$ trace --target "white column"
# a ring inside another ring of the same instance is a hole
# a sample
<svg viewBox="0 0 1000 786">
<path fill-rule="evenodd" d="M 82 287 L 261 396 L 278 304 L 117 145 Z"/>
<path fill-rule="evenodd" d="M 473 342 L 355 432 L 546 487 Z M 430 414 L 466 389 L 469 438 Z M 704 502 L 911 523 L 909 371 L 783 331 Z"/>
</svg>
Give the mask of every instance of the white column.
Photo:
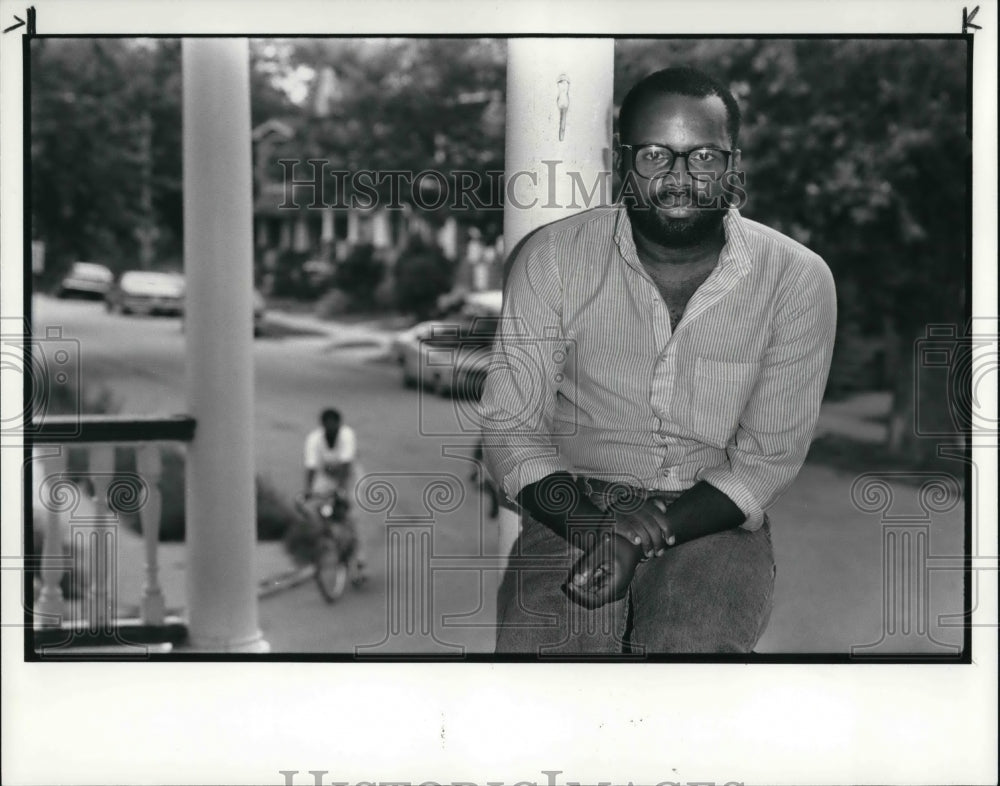
<svg viewBox="0 0 1000 786">
<path fill-rule="evenodd" d="M 521 38 L 508 41 L 506 145 L 505 150 L 505 181 L 507 185 L 504 216 L 504 246 L 510 251 L 529 232 L 542 225 L 609 201 L 610 187 L 614 54 L 612 39 L 543 39 Z M 585 191 L 595 193 L 589 200 Z"/>
<path fill-rule="evenodd" d="M 545 39 L 523 38 L 508 41 L 505 167 L 505 198 L 503 246 L 509 253 L 531 230 L 589 207 L 610 202 L 611 139 L 612 135 L 614 54 L 613 39 Z M 501 553 L 509 553 L 520 527 L 517 514 L 502 507 L 499 520 Z"/>
<path fill-rule="evenodd" d="M 437 235 L 438 243 L 444 256 L 451 260 L 455 260 L 458 255 L 458 227 L 457 223 L 453 217 L 449 216 L 444 223 Z"/>
<path fill-rule="evenodd" d="M 293 232 L 293 251 L 300 252 L 308 251 L 311 247 L 309 228 L 304 215 L 299 215 L 295 222 Z"/>
<path fill-rule="evenodd" d="M 392 245 L 390 220 L 388 212 L 385 208 L 377 208 L 372 215 L 372 243 L 375 248 L 381 249 L 388 248 Z"/>
<path fill-rule="evenodd" d="M 191 647 L 207 651 L 267 651 L 267 646 L 258 628 L 255 564 L 256 530 L 253 423 L 252 288 L 252 173 L 248 42 L 244 39 L 184 39 L 182 43 L 185 260 L 187 281 L 186 326 L 187 393 L 189 413 L 197 419 L 196 433 L 187 453 L 186 498 L 188 621 Z"/>
<path fill-rule="evenodd" d="M 42 580 L 41 592 L 35 604 L 35 612 L 41 616 L 40 625 L 59 627 L 63 622 L 67 609 L 61 586 L 62 577 L 66 571 L 65 565 L 63 515 L 60 511 L 53 485 L 57 476 L 66 470 L 65 448 L 56 453 L 48 445 L 49 453 L 36 446 L 34 450 L 35 460 L 33 471 L 34 481 L 33 497 L 34 527 L 42 527 L 44 532 L 40 573 Z"/>
<path fill-rule="evenodd" d="M 335 235 L 334 214 L 332 209 L 324 209 L 321 214 L 321 243 L 328 245 L 333 243 L 335 239 Z"/>
<path fill-rule="evenodd" d="M 347 235 L 346 239 L 349 244 L 353 245 L 359 243 L 361 239 L 361 219 L 358 209 L 351 207 L 347 209 Z"/>
<path fill-rule="evenodd" d="M 145 564 L 143 593 L 141 603 L 141 617 L 144 624 L 155 625 L 164 624 L 166 605 L 159 579 L 158 546 L 162 501 L 160 487 L 162 464 L 159 444 L 151 443 L 139 447 L 137 451 L 137 468 L 147 487 L 148 498 L 139 515 L 144 543 Z"/>
</svg>

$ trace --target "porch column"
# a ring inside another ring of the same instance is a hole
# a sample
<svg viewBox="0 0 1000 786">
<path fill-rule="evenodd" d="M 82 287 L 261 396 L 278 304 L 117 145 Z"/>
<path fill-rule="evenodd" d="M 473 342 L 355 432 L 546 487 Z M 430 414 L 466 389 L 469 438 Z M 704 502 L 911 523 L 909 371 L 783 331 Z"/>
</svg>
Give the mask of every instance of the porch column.
<svg viewBox="0 0 1000 786">
<path fill-rule="evenodd" d="M 188 448 L 186 477 L 187 599 L 191 647 L 203 651 L 264 652 L 269 649 L 258 627 L 255 566 L 256 526 L 253 423 L 252 288 L 252 171 L 248 42 L 244 39 L 184 39 L 182 43 L 183 87 L 184 244 L 187 292 L 185 325 L 188 411 L 197 421 L 196 433 Z"/>
<path fill-rule="evenodd" d="M 391 233 L 390 216 L 386 208 L 380 207 L 373 212 L 371 220 L 372 232 L 372 245 L 377 249 L 384 249 L 392 246 Z"/>
<path fill-rule="evenodd" d="M 350 206 L 347 210 L 347 234 L 346 241 L 352 246 L 358 244 L 361 239 L 361 222 L 359 210 Z"/>
<path fill-rule="evenodd" d="M 610 203 L 614 56 L 613 39 L 549 39 L 519 38 L 508 41 L 505 170 L 504 248 L 510 253 L 525 236 L 538 227 L 590 207 Z M 517 514 L 502 508 L 500 520 L 500 553 L 508 553 L 520 529 Z"/>
</svg>

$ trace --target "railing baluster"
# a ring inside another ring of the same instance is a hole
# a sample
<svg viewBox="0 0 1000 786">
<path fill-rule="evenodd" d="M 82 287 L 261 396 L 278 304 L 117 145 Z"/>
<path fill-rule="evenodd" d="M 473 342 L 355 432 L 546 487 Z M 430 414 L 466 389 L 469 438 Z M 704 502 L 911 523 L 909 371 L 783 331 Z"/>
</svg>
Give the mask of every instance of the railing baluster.
<svg viewBox="0 0 1000 786">
<path fill-rule="evenodd" d="M 160 486 L 161 466 L 160 446 L 155 443 L 140 446 L 137 450 L 137 466 L 139 474 L 145 482 L 148 493 L 147 501 L 139 512 L 145 548 L 145 579 L 141 604 L 142 619 L 144 623 L 154 625 L 163 623 L 165 616 L 165 601 L 159 581 L 158 570 L 158 541 L 162 502 Z"/>
<path fill-rule="evenodd" d="M 162 417 L 82 415 L 52 416 L 36 423 L 32 477 L 34 529 L 38 559 L 33 638 L 36 653 L 48 653 L 90 645 L 126 648 L 164 641 L 176 644 L 187 640 L 187 624 L 168 620 L 158 567 L 158 539 L 162 500 L 159 484 L 162 473 L 160 443 L 190 443 L 196 427 L 194 419 L 185 415 Z M 121 618 L 119 565 L 123 556 L 122 517 L 138 514 L 143 537 L 144 578 L 139 620 Z M 117 450 L 127 445 L 136 449 L 135 472 L 116 471 Z M 63 576 L 73 580 L 70 591 L 63 591 Z"/>
<path fill-rule="evenodd" d="M 44 523 L 40 572 L 42 580 L 42 585 L 36 605 L 41 625 L 59 627 L 62 623 L 66 609 L 61 583 L 62 577 L 66 571 L 66 565 L 63 540 L 62 515 L 52 493 L 50 478 L 65 470 L 65 448 L 58 453 L 44 452 L 57 450 L 52 445 L 34 449 L 37 460 L 34 467 L 35 477 L 34 485 L 35 497 L 34 510 L 41 515 Z"/>
<path fill-rule="evenodd" d="M 116 588 L 117 584 L 116 555 L 117 538 L 116 523 L 119 514 L 111 509 L 109 497 L 109 488 L 114 477 L 115 451 L 113 444 L 95 444 L 90 447 L 90 475 L 94 488 L 94 518 L 89 529 L 90 562 L 93 573 L 89 597 L 90 605 L 88 617 L 91 631 L 95 633 L 112 633 L 116 616 Z"/>
</svg>

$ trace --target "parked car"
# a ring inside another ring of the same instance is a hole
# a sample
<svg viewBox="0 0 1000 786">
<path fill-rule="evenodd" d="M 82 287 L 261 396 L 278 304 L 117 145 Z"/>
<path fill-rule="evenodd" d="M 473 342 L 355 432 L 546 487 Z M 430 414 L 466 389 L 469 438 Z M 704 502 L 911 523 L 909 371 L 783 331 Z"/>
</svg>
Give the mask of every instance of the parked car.
<svg viewBox="0 0 1000 786">
<path fill-rule="evenodd" d="M 499 320 L 498 316 L 463 316 L 451 320 L 423 323 L 410 330 L 420 329 L 399 344 L 403 384 L 407 387 L 421 386 L 444 396 L 479 398 L 491 361 L 491 349 Z"/>
<path fill-rule="evenodd" d="M 61 297 L 78 296 L 98 299 L 105 298 L 114 281 L 114 275 L 109 268 L 101 264 L 85 262 L 74 262 L 65 276 L 61 280 L 56 290 L 56 296 Z"/>
<path fill-rule="evenodd" d="M 466 315 L 499 316 L 502 309 L 503 290 L 484 290 L 466 293 L 461 308 L 461 312 Z"/>
<path fill-rule="evenodd" d="M 421 340 L 428 337 L 432 334 L 435 325 L 439 325 L 441 321 L 433 320 L 418 323 L 410 328 L 398 333 L 390 342 L 390 356 L 400 365 L 404 365 L 404 357 L 407 347 L 413 347 Z"/>
<path fill-rule="evenodd" d="M 501 314 L 503 290 L 463 291 L 448 292 L 439 298 L 436 305 L 439 314 L 443 316 L 450 316 L 455 314 L 466 315 L 479 315 L 488 316 Z"/>
<path fill-rule="evenodd" d="M 179 315 L 183 313 L 185 283 L 182 274 L 169 272 L 139 271 L 134 270 L 123 273 L 120 279 L 109 291 L 105 299 L 106 309 L 111 313 L 129 313 L 150 314 L 159 313 Z"/>
</svg>

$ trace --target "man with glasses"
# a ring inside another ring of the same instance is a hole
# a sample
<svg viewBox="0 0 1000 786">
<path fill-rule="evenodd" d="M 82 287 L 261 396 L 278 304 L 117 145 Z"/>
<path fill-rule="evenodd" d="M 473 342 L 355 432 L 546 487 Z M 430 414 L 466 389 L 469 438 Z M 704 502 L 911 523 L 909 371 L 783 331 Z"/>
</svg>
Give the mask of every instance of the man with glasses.
<svg viewBox="0 0 1000 786">
<path fill-rule="evenodd" d="M 770 619 L 775 567 L 766 510 L 793 481 L 808 451 L 830 365 L 836 318 L 834 282 L 822 259 L 787 236 L 741 216 L 740 109 L 727 88 L 707 75 L 691 68 L 671 68 L 650 75 L 633 86 L 621 105 L 615 157 L 623 185 L 616 205 L 585 211 L 539 229 L 517 250 L 506 286 L 503 319 L 481 405 L 487 465 L 506 494 L 521 506 L 523 524 L 498 595 L 497 651 L 536 654 L 750 652 Z"/>
</svg>

